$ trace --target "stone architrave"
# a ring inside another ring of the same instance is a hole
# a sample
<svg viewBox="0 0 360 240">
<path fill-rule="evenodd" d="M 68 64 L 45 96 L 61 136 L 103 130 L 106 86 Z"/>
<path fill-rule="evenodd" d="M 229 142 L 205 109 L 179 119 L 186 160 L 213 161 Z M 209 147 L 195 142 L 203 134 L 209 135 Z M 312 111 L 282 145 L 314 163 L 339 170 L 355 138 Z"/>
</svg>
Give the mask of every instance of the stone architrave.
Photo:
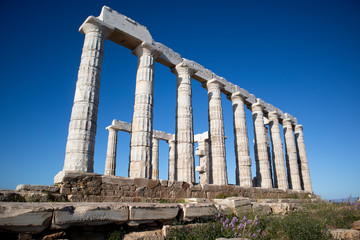
<svg viewBox="0 0 360 240">
<path fill-rule="evenodd" d="M 176 74 L 177 78 L 177 96 L 176 119 L 175 142 L 175 153 L 177 173 L 177 181 L 195 182 L 195 170 L 194 147 L 193 118 L 192 100 L 191 77 L 195 71 L 187 66 L 183 62 L 174 67 L 171 71 Z"/>
<path fill-rule="evenodd" d="M 234 136 L 235 145 L 236 167 L 235 175 L 236 177 L 236 184 L 245 187 L 252 187 L 251 165 L 251 161 L 249 149 L 249 145 L 247 129 L 246 121 L 244 98 L 239 91 L 232 94 L 230 98 L 232 102 L 233 112 Z"/>
<path fill-rule="evenodd" d="M 258 102 L 251 105 L 252 111 L 254 127 L 255 147 L 256 176 L 256 182 L 258 187 L 267 188 L 273 188 L 272 183 L 267 146 L 266 134 L 265 131 L 266 131 L 263 118 L 263 106 Z"/>
<path fill-rule="evenodd" d="M 304 190 L 312 193 L 313 192 L 309 169 L 308 165 L 308 161 L 304 142 L 303 131 L 303 126 L 301 125 L 296 125 L 295 128 L 295 137 L 297 145 L 298 154 L 300 161 L 300 166 L 303 183 Z"/>
<path fill-rule="evenodd" d="M 175 141 L 176 140 L 172 139 L 168 141 L 169 147 L 169 153 L 168 170 L 168 180 L 171 181 L 176 181 L 176 175 L 175 152 Z M 173 137 L 174 139 L 174 136 Z"/>
<path fill-rule="evenodd" d="M 152 144 L 152 171 L 151 178 L 154 179 L 159 179 L 159 139 L 153 137 Z"/>
<path fill-rule="evenodd" d="M 106 128 L 109 132 L 108 141 L 107 151 L 105 167 L 104 175 L 113 176 L 115 176 L 116 165 L 116 161 L 117 141 L 117 132 L 119 131 L 111 126 L 110 126 Z"/>
<path fill-rule="evenodd" d="M 281 139 L 279 123 L 279 117 L 277 111 L 273 111 L 268 114 L 271 140 L 272 148 L 274 180 L 274 188 L 285 189 L 283 190 L 288 189 L 288 184 L 286 174 L 285 163 L 284 158 L 283 143 Z"/>
<path fill-rule="evenodd" d="M 63 170 L 56 175 L 54 181 L 60 183 L 67 172 L 93 172 L 94 157 L 95 139 L 97 124 L 97 118 L 99 99 L 100 85 L 100 81 L 105 39 L 111 34 L 114 28 L 93 17 L 89 17 L 80 28 L 80 32 L 85 33 L 85 38 L 84 42 L 76 87 L 75 95 L 72 110 L 66 147 L 66 152 Z"/>
<path fill-rule="evenodd" d="M 221 91 L 222 85 L 217 79 L 213 79 L 205 83 L 208 91 L 209 107 L 209 130 L 210 152 L 211 171 L 210 178 L 210 183 L 221 185 L 227 185 L 228 182 L 227 177 L 226 154 L 225 147 L 225 138 L 223 118 L 221 98 Z"/>
<path fill-rule="evenodd" d="M 297 154 L 293 130 L 292 123 L 291 119 L 288 118 L 283 120 L 282 125 L 283 123 L 283 128 L 285 141 L 286 153 L 286 159 L 288 174 L 288 180 L 289 188 L 293 189 L 294 190 L 301 190 L 300 176 L 299 172 L 299 168 L 297 158 Z"/>
<path fill-rule="evenodd" d="M 138 66 L 136 80 L 136 85 L 134 107 L 131 135 L 130 148 L 129 178 L 149 178 L 151 173 L 152 142 L 153 124 L 153 99 L 154 77 L 154 70 L 155 64 L 154 60 L 159 54 L 151 44 L 143 42 L 132 53 L 138 57 Z"/>
</svg>

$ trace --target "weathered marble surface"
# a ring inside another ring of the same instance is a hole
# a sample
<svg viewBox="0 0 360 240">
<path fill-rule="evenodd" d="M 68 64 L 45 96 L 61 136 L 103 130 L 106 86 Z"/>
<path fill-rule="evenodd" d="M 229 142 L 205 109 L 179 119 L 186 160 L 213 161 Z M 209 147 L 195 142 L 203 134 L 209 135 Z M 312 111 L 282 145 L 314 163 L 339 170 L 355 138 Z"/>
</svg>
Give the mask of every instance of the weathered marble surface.
<svg viewBox="0 0 360 240">
<path fill-rule="evenodd" d="M 209 109 L 208 107 L 209 125 L 209 129 L 210 157 L 210 183 L 221 185 L 225 185 L 228 183 L 227 174 L 226 158 L 225 139 L 224 127 L 222 106 L 221 97 L 221 93 L 220 91 L 223 86 L 217 79 L 213 79 L 207 82 L 206 87 L 208 91 L 208 101 Z"/>
<path fill-rule="evenodd" d="M 263 107 L 259 102 L 252 104 L 252 111 L 254 128 L 255 146 L 255 152 L 256 174 L 256 182 L 258 187 L 267 188 L 272 188 L 273 186 L 272 182 L 268 150 L 266 134 L 266 129 L 264 123 Z"/>
</svg>

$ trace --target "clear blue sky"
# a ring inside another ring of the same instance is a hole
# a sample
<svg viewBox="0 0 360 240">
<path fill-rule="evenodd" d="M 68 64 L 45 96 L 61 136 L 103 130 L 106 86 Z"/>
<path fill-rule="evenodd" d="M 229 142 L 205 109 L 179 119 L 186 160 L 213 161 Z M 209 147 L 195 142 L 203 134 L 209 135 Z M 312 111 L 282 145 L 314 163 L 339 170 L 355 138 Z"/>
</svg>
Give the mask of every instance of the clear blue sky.
<svg viewBox="0 0 360 240">
<path fill-rule="evenodd" d="M 0 144 L 0 188 L 13 189 L 19 184 L 52 184 L 54 176 L 62 169 L 68 128 L 84 37 L 77 29 L 89 15 L 98 16 L 104 4 L 146 26 L 155 40 L 169 46 L 185 58 L 193 60 L 286 112 L 295 116 L 304 127 L 304 134 L 314 191 L 323 197 L 329 199 L 360 195 L 360 140 L 360 93 L 360 2 L 356 0 L 332 1 L 290 1 L 286 0 L 262 1 L 113 1 L 19 1 L 1 0 L 0 5 L 1 45 Z M 115 119 L 131 122 L 132 117 L 137 59 L 126 48 L 107 41 L 104 54 L 95 156 L 95 172 L 103 174 L 108 134 L 105 128 Z M 176 78 L 168 68 L 157 63 L 155 67 L 155 88 L 154 129 L 174 133 L 175 119 Z M 207 92 L 193 79 L 194 133 L 207 132 Z M 223 95 L 223 101 L 229 182 L 235 183 L 235 168 L 231 102 Z M 130 134 L 119 132 L 117 174 L 121 176 L 127 176 Z M 168 145 L 160 142 L 160 178 L 167 179 Z M 251 112 L 247 110 L 249 138 L 252 144 L 253 134 Z M 253 145 L 250 149 L 253 157 Z"/>
</svg>

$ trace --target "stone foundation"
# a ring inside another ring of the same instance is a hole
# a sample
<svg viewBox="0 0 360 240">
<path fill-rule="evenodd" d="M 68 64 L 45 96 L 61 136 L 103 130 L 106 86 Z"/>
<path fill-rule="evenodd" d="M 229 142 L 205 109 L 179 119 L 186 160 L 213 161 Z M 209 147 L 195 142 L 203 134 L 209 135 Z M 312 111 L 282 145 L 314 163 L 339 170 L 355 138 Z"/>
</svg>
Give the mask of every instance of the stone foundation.
<svg viewBox="0 0 360 240">
<path fill-rule="evenodd" d="M 181 199 L 190 198 L 205 198 L 210 199 L 230 197 L 235 196 L 240 197 L 244 197 L 252 199 L 282 199 L 286 198 L 307 199 L 316 199 L 317 196 L 303 191 L 285 190 L 271 188 L 267 189 L 254 187 L 242 187 L 234 185 L 221 185 L 199 184 L 194 185 L 181 181 L 156 180 L 141 178 L 130 178 L 111 176 L 106 176 L 94 174 L 84 174 L 78 175 L 74 174 L 66 176 L 62 183 L 58 184 L 60 194 L 66 195 L 68 200 L 72 202 L 158 202 L 165 200 L 171 202 L 175 202 Z"/>
</svg>

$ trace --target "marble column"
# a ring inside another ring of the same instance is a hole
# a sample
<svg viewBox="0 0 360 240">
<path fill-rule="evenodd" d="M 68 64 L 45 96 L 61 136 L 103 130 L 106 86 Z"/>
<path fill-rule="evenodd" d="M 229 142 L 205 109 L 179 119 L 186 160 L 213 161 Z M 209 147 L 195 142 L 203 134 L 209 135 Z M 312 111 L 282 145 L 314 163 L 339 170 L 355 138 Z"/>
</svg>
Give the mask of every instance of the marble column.
<svg viewBox="0 0 360 240">
<path fill-rule="evenodd" d="M 295 137 L 297 145 L 297 150 L 300 161 L 300 167 L 303 183 L 304 190 L 312 193 L 313 192 L 309 169 L 308 165 L 308 161 L 304 142 L 303 131 L 303 126 L 301 125 L 296 125 L 295 128 Z"/>
<path fill-rule="evenodd" d="M 271 140 L 272 148 L 272 152 L 274 179 L 274 188 L 285 189 L 283 190 L 288 189 L 288 184 L 286 174 L 285 164 L 284 157 L 283 143 L 280 134 L 279 119 L 278 113 L 274 111 L 275 112 L 270 112 L 268 115 L 270 131 Z"/>
<path fill-rule="evenodd" d="M 191 182 L 195 182 L 195 170 L 194 147 L 193 119 L 192 98 L 191 79 L 191 75 L 195 72 L 193 70 L 182 63 L 175 66 L 171 71 L 176 74 L 177 78 L 177 96 L 176 119 L 175 141 L 175 145 L 176 149 L 175 151 L 177 174 L 177 180 L 180 181 Z"/>
<path fill-rule="evenodd" d="M 270 142 L 269 133 L 269 129 L 267 125 L 269 124 L 269 123 L 268 119 L 264 117 L 264 119 L 265 125 L 264 123 L 265 131 L 265 136 L 267 148 L 269 162 L 270 170 L 270 177 L 272 182 L 272 186 L 274 186 L 273 179 L 272 166 L 271 155 Z"/>
<path fill-rule="evenodd" d="M 235 145 L 236 167 L 235 173 L 236 179 L 236 184 L 245 187 L 252 187 L 251 165 L 251 161 L 249 149 L 249 145 L 247 129 L 246 121 L 244 98 L 238 91 L 232 94 L 230 98 L 232 102 L 233 112 L 234 137 Z"/>
<path fill-rule="evenodd" d="M 212 169 L 212 171 L 210 179 L 210 183 L 221 185 L 227 185 L 228 182 L 227 177 L 226 156 L 225 147 L 225 139 L 223 118 L 221 98 L 221 91 L 222 85 L 217 79 L 213 79 L 205 83 L 208 91 L 209 107 L 209 130 L 210 152 L 210 158 Z"/>
<path fill-rule="evenodd" d="M 105 167 L 104 175 L 113 176 L 115 176 L 116 162 L 117 142 L 117 132 L 119 131 L 111 126 L 106 128 L 109 132 L 108 140 L 107 151 Z"/>
<path fill-rule="evenodd" d="M 209 184 L 209 174 L 210 170 L 209 159 L 209 149 L 208 134 L 207 137 L 204 137 L 198 140 L 198 147 L 195 152 L 196 156 L 199 156 L 199 166 L 196 167 L 196 171 L 199 172 L 199 183 L 202 184 Z M 200 134 L 204 136 L 206 135 L 202 134 Z"/>
<path fill-rule="evenodd" d="M 252 111 L 254 127 L 255 147 L 255 161 L 257 165 L 256 168 L 257 169 L 256 176 L 256 182 L 258 187 L 267 188 L 273 188 L 272 183 L 268 152 L 267 148 L 266 131 L 263 118 L 263 106 L 259 102 L 255 102 L 257 103 L 252 104 Z"/>
<path fill-rule="evenodd" d="M 168 171 L 168 179 L 169 181 L 173 181 L 177 180 L 176 177 L 176 170 L 175 165 L 176 167 L 175 160 L 175 141 L 176 140 L 172 139 L 168 141 L 169 147 L 169 154 Z"/>
<path fill-rule="evenodd" d="M 153 138 L 152 143 L 152 170 L 151 179 L 159 179 L 159 139 Z"/>
<path fill-rule="evenodd" d="M 69 127 L 66 148 L 66 152 L 63 170 L 54 179 L 55 182 L 61 182 L 67 171 L 86 172 L 93 172 L 95 139 L 97 124 L 97 118 L 99 99 L 100 83 L 100 79 L 104 48 L 105 39 L 111 34 L 113 28 L 105 24 L 93 17 L 89 17 L 81 27 L 79 31 L 85 34 L 85 38 L 81 58 L 81 62 L 79 68 L 75 94 Z"/>
<path fill-rule="evenodd" d="M 284 119 L 282 125 L 283 123 L 283 128 L 285 141 L 286 155 L 286 159 L 288 174 L 288 180 L 289 188 L 293 189 L 294 190 L 301 190 L 300 177 L 299 172 L 299 168 L 297 158 L 297 154 L 293 130 L 292 123 L 291 119 Z"/>
<path fill-rule="evenodd" d="M 152 151 L 153 116 L 153 99 L 154 77 L 154 65 L 155 67 L 154 59 L 159 55 L 151 44 L 143 42 L 133 52 L 138 58 L 138 66 L 136 79 L 136 83 L 134 107 L 131 135 L 130 149 L 129 177 L 134 178 L 149 178 L 150 176 Z"/>
</svg>

